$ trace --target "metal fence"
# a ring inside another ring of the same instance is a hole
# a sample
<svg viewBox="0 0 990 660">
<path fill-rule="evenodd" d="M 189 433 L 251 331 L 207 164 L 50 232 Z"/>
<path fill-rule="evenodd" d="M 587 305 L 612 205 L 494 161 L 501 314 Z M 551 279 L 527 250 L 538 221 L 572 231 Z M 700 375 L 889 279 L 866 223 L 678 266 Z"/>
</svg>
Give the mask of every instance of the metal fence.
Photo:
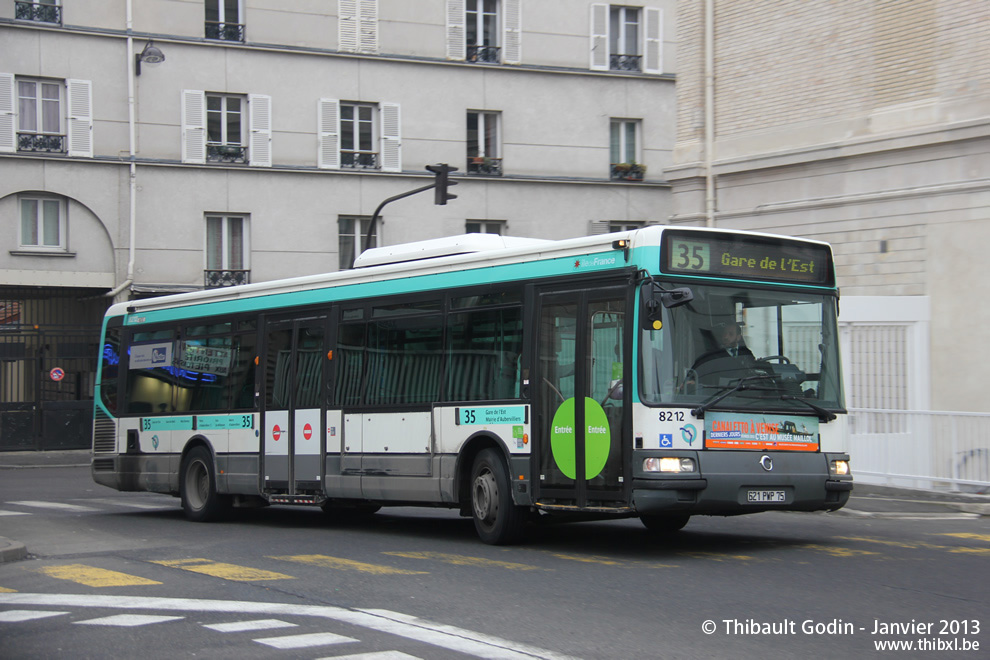
<svg viewBox="0 0 990 660">
<path fill-rule="evenodd" d="M 990 493 L 990 414 L 940 411 L 914 411 L 858 408 L 849 410 L 849 450 L 852 460 L 853 473 L 857 480 L 864 483 L 941 490 L 957 490 L 969 492 Z"/>
</svg>

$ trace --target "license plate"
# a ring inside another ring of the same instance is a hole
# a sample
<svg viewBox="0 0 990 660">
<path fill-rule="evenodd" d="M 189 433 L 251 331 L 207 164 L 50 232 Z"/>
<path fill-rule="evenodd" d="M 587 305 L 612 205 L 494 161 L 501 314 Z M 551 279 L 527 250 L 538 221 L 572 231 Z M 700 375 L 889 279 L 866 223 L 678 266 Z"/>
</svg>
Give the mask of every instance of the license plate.
<svg viewBox="0 0 990 660">
<path fill-rule="evenodd" d="M 751 503 L 781 503 L 785 502 L 785 491 L 781 490 L 749 490 L 747 494 L 747 501 Z"/>
</svg>

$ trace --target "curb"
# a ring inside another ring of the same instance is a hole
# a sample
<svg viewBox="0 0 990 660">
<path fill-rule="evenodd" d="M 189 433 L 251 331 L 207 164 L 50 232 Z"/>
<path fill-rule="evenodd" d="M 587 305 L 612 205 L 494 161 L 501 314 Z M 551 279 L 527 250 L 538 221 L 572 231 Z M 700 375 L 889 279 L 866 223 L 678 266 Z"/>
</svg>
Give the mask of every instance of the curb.
<svg viewBox="0 0 990 660">
<path fill-rule="evenodd" d="M 27 556 L 27 551 L 25 546 L 18 542 L 12 541 L 4 537 L 0 537 L 0 563 L 11 562 L 21 560 Z"/>
</svg>

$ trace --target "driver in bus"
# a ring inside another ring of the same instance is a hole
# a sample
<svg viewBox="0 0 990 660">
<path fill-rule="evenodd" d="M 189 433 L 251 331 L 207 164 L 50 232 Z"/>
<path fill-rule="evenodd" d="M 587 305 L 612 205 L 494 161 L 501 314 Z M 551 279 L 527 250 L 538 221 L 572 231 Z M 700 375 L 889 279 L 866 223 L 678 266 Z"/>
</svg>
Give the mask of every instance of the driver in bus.
<svg viewBox="0 0 990 660">
<path fill-rule="evenodd" d="M 697 358 L 688 373 L 687 386 L 694 386 L 698 380 L 705 385 L 716 386 L 730 383 L 750 374 L 755 361 L 755 356 L 745 344 L 741 328 L 737 322 L 733 321 L 716 325 L 711 332 L 720 345 L 715 349 L 707 352 Z"/>
</svg>

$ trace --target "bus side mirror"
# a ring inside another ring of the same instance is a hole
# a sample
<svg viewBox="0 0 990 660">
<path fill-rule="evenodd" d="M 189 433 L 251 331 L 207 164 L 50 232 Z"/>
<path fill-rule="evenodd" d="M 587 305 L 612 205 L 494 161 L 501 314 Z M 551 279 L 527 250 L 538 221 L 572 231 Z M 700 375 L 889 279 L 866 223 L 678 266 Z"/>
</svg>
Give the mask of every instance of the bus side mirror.
<svg viewBox="0 0 990 660">
<path fill-rule="evenodd" d="M 654 283 L 643 289 L 642 300 L 642 312 L 641 316 L 643 329 L 650 330 L 659 330 L 662 326 L 662 308 L 672 308 L 689 303 L 693 300 L 693 291 L 687 287 L 683 287 L 670 290 L 664 290 Z"/>
</svg>

